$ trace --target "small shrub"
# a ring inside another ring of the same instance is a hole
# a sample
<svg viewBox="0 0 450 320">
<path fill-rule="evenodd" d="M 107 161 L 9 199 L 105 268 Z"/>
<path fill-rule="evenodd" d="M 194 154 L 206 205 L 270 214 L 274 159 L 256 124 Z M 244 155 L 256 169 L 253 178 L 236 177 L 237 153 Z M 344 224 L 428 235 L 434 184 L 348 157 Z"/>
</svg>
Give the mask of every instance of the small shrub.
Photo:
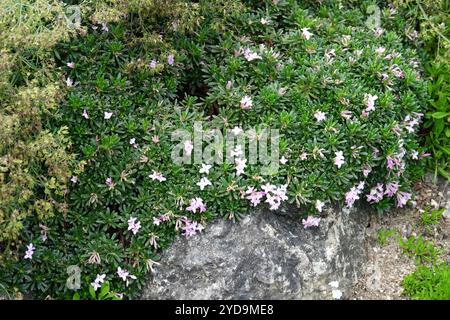
<svg viewBox="0 0 450 320">
<path fill-rule="evenodd" d="M 412 299 L 419 300 L 450 300 L 450 266 L 445 264 L 441 264 L 439 265 L 430 267 L 424 266 L 419 266 L 415 272 L 406 276 L 403 281 L 402 284 L 404 288 L 403 294 Z"/>
<path fill-rule="evenodd" d="M 411 236 L 405 240 L 400 238 L 399 241 L 400 248 L 402 248 L 405 254 L 409 256 L 414 258 L 418 264 L 427 263 L 431 264 L 435 264 L 439 256 L 439 251 L 432 243 L 425 239 L 421 236 L 417 237 Z"/>
<path fill-rule="evenodd" d="M 445 209 L 433 209 L 435 210 L 425 211 L 421 214 L 421 221 L 420 219 L 421 224 L 425 226 L 426 227 L 430 227 L 439 224 L 442 219 Z"/>
<path fill-rule="evenodd" d="M 397 231 L 395 228 L 385 229 L 383 228 L 379 230 L 377 234 L 377 239 L 378 243 L 382 246 L 386 246 L 391 238 L 397 235 Z"/>
</svg>

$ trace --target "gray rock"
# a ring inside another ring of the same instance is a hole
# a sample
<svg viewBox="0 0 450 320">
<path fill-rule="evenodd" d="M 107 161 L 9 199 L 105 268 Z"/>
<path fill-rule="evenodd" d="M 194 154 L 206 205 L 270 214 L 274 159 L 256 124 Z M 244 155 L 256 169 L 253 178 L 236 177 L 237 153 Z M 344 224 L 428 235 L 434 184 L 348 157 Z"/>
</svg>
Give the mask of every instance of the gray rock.
<svg viewBox="0 0 450 320">
<path fill-rule="evenodd" d="M 319 228 L 304 229 L 298 216 L 290 214 L 276 214 L 263 210 L 248 216 L 238 223 L 234 223 L 220 219 L 211 224 L 199 235 L 186 239 L 180 237 L 163 255 L 159 265 L 149 279 L 142 293 L 142 299 L 332 299 L 332 290 L 341 290 L 344 299 L 350 294 L 352 287 L 357 281 L 366 258 L 366 250 L 364 246 L 365 230 L 369 220 L 369 213 L 367 209 L 349 210 L 330 209 L 322 220 Z M 336 280 L 339 284 L 337 289 L 328 284 Z M 298 212 L 290 207 L 289 212 Z"/>
</svg>

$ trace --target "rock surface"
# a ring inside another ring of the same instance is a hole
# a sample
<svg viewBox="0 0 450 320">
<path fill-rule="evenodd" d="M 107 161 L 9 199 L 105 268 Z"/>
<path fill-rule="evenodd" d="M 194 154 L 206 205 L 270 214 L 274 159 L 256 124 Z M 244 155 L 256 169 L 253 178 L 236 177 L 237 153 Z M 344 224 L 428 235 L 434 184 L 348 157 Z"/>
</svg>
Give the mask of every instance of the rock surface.
<svg viewBox="0 0 450 320">
<path fill-rule="evenodd" d="M 248 216 L 238 223 L 234 223 L 220 219 L 206 227 L 203 233 L 189 239 L 179 238 L 163 255 L 159 265 L 149 279 L 142 293 L 142 299 L 331 299 L 342 293 L 342 298 L 346 298 L 351 292 L 353 285 L 357 282 L 366 258 L 366 251 L 364 246 L 365 230 L 370 217 L 367 209 L 347 210 L 329 209 L 318 228 L 304 229 L 300 219 L 292 214 L 296 210 L 286 208 L 277 214 L 262 210 Z"/>
</svg>

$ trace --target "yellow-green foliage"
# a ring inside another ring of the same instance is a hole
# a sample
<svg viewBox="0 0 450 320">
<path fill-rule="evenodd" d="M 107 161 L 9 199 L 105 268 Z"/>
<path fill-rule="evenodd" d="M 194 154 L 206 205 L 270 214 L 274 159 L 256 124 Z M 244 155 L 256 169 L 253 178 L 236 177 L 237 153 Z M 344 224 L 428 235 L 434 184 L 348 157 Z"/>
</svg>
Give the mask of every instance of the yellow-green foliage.
<svg viewBox="0 0 450 320">
<path fill-rule="evenodd" d="M 45 220 L 65 208 L 63 201 L 67 182 L 71 174 L 71 169 L 74 163 L 74 156 L 69 153 L 71 144 L 66 137 L 68 128 L 63 128 L 54 133 L 43 130 L 43 122 L 58 106 L 58 102 L 63 95 L 54 66 L 51 48 L 57 43 L 68 39 L 76 31 L 68 26 L 64 16 L 64 9 L 58 1 L 45 0 L 1 0 L 0 5 L 0 170 L 0 242 L 5 243 L 7 248 L 13 249 L 12 245 L 18 240 L 24 218 L 33 214 L 40 220 Z"/>
</svg>

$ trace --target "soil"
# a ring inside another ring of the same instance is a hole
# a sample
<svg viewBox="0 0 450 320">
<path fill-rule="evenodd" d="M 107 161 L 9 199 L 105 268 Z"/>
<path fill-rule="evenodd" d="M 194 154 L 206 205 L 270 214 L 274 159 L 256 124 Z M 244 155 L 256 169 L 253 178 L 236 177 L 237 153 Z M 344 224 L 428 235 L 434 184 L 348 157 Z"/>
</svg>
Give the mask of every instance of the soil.
<svg viewBox="0 0 450 320">
<path fill-rule="evenodd" d="M 416 207 L 410 208 L 393 210 L 381 216 L 375 215 L 371 218 L 371 223 L 367 229 L 366 246 L 368 254 L 368 260 L 363 271 L 363 276 L 354 288 L 351 300 L 394 300 L 407 299 L 402 293 L 401 283 L 405 275 L 409 274 L 417 268 L 414 259 L 405 255 L 399 246 L 395 236 L 389 239 L 386 245 L 381 245 L 377 238 L 380 229 L 395 229 L 401 237 L 405 239 L 411 236 L 422 236 L 431 242 L 442 251 L 441 260 L 450 262 L 450 192 L 448 182 L 441 180 L 434 184 L 429 176 L 425 182 L 417 183 L 414 188 L 416 195 Z M 444 216 L 438 225 L 427 229 L 419 222 L 422 210 L 428 210 L 432 208 L 447 208 Z"/>
</svg>

